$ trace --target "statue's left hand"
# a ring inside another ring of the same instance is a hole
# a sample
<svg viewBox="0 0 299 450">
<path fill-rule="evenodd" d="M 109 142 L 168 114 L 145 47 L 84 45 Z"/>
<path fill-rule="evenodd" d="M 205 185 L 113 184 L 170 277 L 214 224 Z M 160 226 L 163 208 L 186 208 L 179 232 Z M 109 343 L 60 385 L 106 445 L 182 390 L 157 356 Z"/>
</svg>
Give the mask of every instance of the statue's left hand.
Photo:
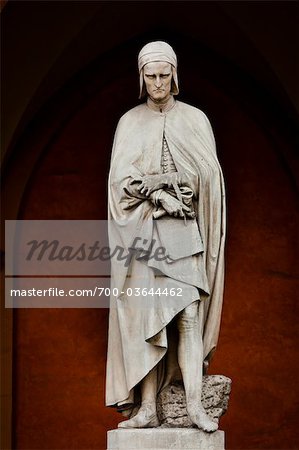
<svg viewBox="0 0 299 450">
<path fill-rule="evenodd" d="M 139 186 L 136 188 L 138 189 L 140 193 L 148 197 L 151 193 L 155 191 L 164 187 L 165 186 L 165 182 L 163 181 L 163 177 L 160 175 L 146 175 L 144 176 L 139 178 L 135 178 L 133 182 L 140 182 Z"/>
</svg>

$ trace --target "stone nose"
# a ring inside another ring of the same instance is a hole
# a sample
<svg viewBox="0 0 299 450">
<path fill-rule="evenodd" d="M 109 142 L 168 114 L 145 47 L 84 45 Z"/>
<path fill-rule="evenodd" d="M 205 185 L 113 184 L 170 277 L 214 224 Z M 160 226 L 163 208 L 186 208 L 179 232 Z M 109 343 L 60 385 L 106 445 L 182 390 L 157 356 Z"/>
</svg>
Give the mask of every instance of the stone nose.
<svg viewBox="0 0 299 450">
<path fill-rule="evenodd" d="M 157 77 L 155 81 L 155 85 L 157 88 L 162 86 L 162 79 L 159 77 Z"/>
</svg>

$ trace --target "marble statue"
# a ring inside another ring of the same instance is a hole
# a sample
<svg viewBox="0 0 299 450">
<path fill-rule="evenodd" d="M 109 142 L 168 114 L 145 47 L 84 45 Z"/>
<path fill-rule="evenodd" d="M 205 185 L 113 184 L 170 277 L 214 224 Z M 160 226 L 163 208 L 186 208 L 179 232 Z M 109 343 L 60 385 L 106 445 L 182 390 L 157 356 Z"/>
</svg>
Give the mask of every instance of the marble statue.
<svg viewBox="0 0 299 450">
<path fill-rule="evenodd" d="M 111 288 L 115 295 L 111 295 L 106 386 L 106 404 L 117 408 L 128 418 L 118 424 L 119 428 L 147 428 L 160 426 L 157 413 L 157 397 L 173 380 L 182 379 L 186 398 L 186 408 L 191 424 L 205 431 L 213 433 L 219 426 L 206 412 L 201 401 L 203 373 L 216 347 L 219 331 L 223 292 L 224 269 L 225 209 L 225 193 L 222 173 L 217 157 L 213 133 L 208 119 L 203 111 L 174 99 L 179 92 L 176 55 L 170 45 L 159 40 L 145 45 L 139 53 L 138 62 L 140 78 L 140 98 L 146 97 L 146 101 L 122 115 L 116 130 L 112 152 L 109 180 L 109 248 L 120 247 L 129 252 L 138 248 L 139 252 L 127 265 L 121 260 L 111 260 Z M 151 249 L 144 247 L 153 242 L 165 251 L 165 258 L 149 257 Z M 136 242 L 144 244 L 143 253 L 140 249 Z"/>
</svg>

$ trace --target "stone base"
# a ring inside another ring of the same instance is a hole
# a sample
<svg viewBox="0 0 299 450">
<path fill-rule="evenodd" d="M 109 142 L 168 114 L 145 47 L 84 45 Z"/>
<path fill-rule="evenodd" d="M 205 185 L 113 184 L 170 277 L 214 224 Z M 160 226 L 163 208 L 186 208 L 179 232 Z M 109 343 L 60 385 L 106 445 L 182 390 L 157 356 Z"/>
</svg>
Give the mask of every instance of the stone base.
<svg viewBox="0 0 299 450">
<path fill-rule="evenodd" d="M 198 429 L 174 428 L 153 428 L 149 429 L 122 429 L 112 430 L 108 432 L 108 436 L 107 450 L 141 450 L 145 449 L 150 450 L 182 449 L 195 450 L 224 450 L 224 431 L 217 431 L 213 433 L 207 433 Z"/>
</svg>

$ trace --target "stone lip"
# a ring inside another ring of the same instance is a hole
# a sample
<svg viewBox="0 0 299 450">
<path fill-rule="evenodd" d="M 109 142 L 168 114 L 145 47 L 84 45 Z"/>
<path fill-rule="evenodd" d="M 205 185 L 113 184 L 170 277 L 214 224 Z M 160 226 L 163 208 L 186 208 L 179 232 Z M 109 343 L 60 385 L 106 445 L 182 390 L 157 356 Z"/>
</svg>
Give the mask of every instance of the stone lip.
<svg viewBox="0 0 299 450">
<path fill-rule="evenodd" d="M 166 386 L 159 394 L 157 401 L 157 410 L 159 419 L 161 424 L 160 426 L 164 428 L 190 428 L 194 427 L 187 413 L 186 406 L 185 391 L 182 383 L 178 382 Z M 209 416 L 218 423 L 220 418 L 226 411 L 228 407 L 229 397 L 231 390 L 231 379 L 222 375 L 205 375 L 203 378 L 202 393 L 202 404 Z"/>
<path fill-rule="evenodd" d="M 219 430 L 213 433 L 207 433 L 199 429 L 167 428 L 152 428 L 150 429 L 136 429 L 114 430 L 108 431 L 107 438 L 108 444 L 107 449 L 112 450 L 160 450 L 175 449 L 180 450 L 184 449 L 193 450 L 224 450 L 225 437 L 224 432 Z"/>
</svg>

